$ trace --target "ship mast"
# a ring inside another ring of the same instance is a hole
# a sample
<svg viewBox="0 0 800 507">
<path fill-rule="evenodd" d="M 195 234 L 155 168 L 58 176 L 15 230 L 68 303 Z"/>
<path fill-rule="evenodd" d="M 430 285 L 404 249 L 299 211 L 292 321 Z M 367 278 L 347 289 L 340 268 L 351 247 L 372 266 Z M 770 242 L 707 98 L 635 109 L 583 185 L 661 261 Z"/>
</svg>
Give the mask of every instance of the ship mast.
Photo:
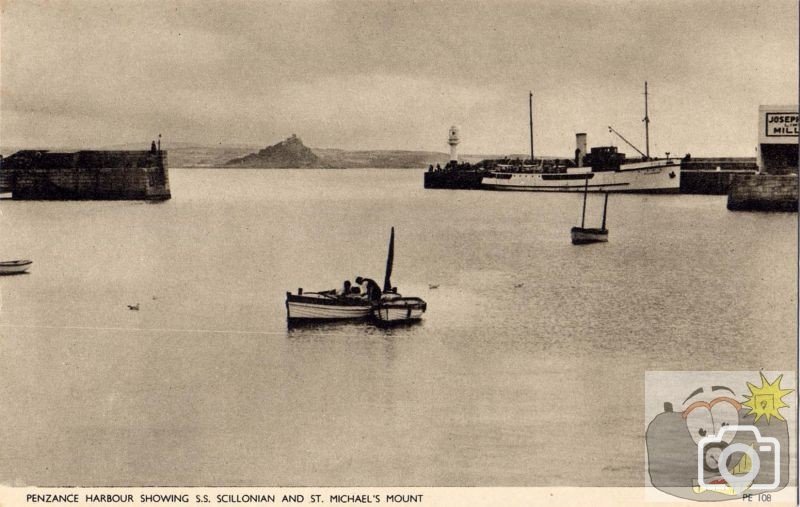
<svg viewBox="0 0 800 507">
<path fill-rule="evenodd" d="M 534 165 L 534 151 L 533 130 L 533 126 L 532 103 L 532 99 L 533 95 L 531 90 L 529 93 L 529 108 L 530 130 L 530 142 L 531 160 L 531 164 Z"/>
<path fill-rule="evenodd" d="M 645 82 L 645 90 L 644 94 L 645 98 L 645 116 L 643 120 L 642 120 L 645 124 L 646 146 L 646 159 L 648 160 L 650 159 L 649 150 L 649 126 L 650 120 L 648 114 L 648 85 L 646 80 Z"/>
</svg>

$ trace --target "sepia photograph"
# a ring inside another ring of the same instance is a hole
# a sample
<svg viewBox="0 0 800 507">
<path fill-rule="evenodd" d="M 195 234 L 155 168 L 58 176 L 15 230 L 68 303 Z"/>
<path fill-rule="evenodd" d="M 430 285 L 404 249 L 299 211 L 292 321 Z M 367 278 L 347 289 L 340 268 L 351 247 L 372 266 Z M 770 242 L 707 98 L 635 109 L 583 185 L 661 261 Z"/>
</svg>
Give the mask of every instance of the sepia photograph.
<svg viewBox="0 0 800 507">
<path fill-rule="evenodd" d="M 629 505 L 721 502 L 797 505 L 799 3 L 795 0 L 291 0 L 0 0 L 0 461 L 0 505 L 362 504 L 443 505 Z"/>
</svg>

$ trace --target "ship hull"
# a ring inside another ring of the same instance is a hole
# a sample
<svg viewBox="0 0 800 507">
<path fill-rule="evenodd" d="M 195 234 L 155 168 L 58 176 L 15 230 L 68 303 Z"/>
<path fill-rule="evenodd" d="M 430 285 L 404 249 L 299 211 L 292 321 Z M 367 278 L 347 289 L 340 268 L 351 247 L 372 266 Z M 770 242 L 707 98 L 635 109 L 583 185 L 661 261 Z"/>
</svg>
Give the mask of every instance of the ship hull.
<svg viewBox="0 0 800 507">
<path fill-rule="evenodd" d="M 482 188 L 496 190 L 536 191 L 543 192 L 583 192 L 632 193 L 678 193 L 680 189 L 680 163 L 673 160 L 657 160 L 624 165 L 617 171 L 600 171 L 592 172 L 588 169 L 561 173 L 494 172 L 481 180 Z"/>
<path fill-rule="evenodd" d="M 0 275 L 7 275 L 20 274 L 26 272 L 32 263 L 32 261 L 28 260 L 18 260 L 14 261 L 8 261 L 0 262 Z"/>
<path fill-rule="evenodd" d="M 287 319 L 291 323 L 337 321 L 365 319 L 369 317 L 372 307 L 368 302 L 350 298 L 327 297 L 309 294 L 307 295 L 287 295 L 286 307 L 287 311 Z"/>
<path fill-rule="evenodd" d="M 608 242 L 608 229 L 603 229 L 589 228 L 573 227 L 571 230 L 571 236 L 572 244 L 576 245 L 580 245 L 603 242 Z"/>
<path fill-rule="evenodd" d="M 380 325 L 388 325 L 415 322 L 420 320 L 425 312 L 427 307 L 426 302 L 419 298 L 415 297 L 401 297 L 387 301 L 383 301 L 376 306 L 372 312 L 372 316 L 375 322 Z"/>
</svg>

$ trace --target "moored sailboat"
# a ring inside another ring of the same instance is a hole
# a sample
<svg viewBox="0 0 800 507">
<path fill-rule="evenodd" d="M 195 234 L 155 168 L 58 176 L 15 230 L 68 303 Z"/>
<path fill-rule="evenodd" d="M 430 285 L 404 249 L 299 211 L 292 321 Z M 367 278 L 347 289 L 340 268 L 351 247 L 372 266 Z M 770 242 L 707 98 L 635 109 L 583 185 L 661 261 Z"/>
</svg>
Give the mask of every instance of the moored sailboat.
<svg viewBox="0 0 800 507">
<path fill-rule="evenodd" d="M 296 324 L 356 320 L 365 320 L 371 317 L 378 325 L 418 321 L 427 308 L 426 302 L 419 297 L 404 297 L 397 293 L 397 288 L 391 286 L 391 280 L 394 252 L 394 229 L 392 227 L 383 290 L 374 280 L 358 276 L 354 281 L 362 287 L 351 286 L 349 281 L 344 282 L 342 290 L 334 289 L 316 292 L 305 292 L 300 287 L 296 294 L 287 291 L 286 298 L 287 319 L 290 326 Z"/>
<path fill-rule="evenodd" d="M 580 227 L 572 227 L 571 232 L 571 236 L 572 244 L 579 245 L 595 243 L 608 241 L 608 230 L 606 227 L 606 216 L 608 200 L 608 193 L 605 194 L 602 223 L 601 228 L 585 228 L 586 202 L 588 191 L 584 189 L 582 216 Z"/>
<path fill-rule="evenodd" d="M 392 227 L 391 232 L 383 290 L 379 300 L 374 305 L 372 309 L 372 316 L 377 325 L 386 325 L 406 323 L 419 321 L 427 308 L 427 303 L 419 297 L 404 297 L 397 293 L 397 288 L 391 285 L 391 276 L 393 267 L 394 249 L 394 227 Z"/>
</svg>

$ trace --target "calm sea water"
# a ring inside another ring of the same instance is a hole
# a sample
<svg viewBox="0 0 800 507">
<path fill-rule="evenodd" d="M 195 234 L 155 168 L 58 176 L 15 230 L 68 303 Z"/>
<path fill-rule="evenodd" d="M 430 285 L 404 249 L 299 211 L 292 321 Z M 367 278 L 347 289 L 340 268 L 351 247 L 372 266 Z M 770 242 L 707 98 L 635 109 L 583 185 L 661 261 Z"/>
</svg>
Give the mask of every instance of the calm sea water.
<svg viewBox="0 0 800 507">
<path fill-rule="evenodd" d="M 22 485 L 325 485 L 644 486 L 644 377 L 647 370 L 793 370 L 795 365 L 797 214 L 728 213 L 724 197 L 612 195 L 609 204 L 610 242 L 600 245 L 572 247 L 568 230 L 580 220 L 581 195 L 423 190 L 421 172 L 393 170 L 174 170 L 170 171 L 173 199 L 167 202 L 0 202 L 0 257 L 34 259 L 30 274 L 0 279 L 0 409 L 0 483 Z M 420 325 L 386 331 L 364 325 L 336 325 L 296 330 L 285 328 L 285 291 L 329 289 L 359 275 L 382 279 L 390 226 L 396 226 L 394 282 L 403 294 L 426 298 L 429 310 Z M 602 202 L 590 195 L 587 217 L 599 223 Z"/>
</svg>

